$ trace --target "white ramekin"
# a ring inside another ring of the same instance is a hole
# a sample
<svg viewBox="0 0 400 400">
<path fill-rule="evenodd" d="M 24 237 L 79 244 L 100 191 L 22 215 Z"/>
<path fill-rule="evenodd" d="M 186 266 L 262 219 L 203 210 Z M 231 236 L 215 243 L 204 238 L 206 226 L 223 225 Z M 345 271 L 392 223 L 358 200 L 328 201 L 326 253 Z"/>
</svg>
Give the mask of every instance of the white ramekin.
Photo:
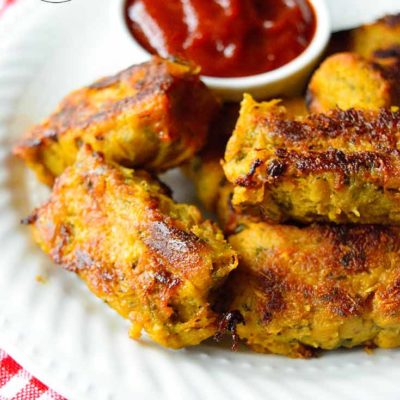
<svg viewBox="0 0 400 400">
<path fill-rule="evenodd" d="M 311 42 L 304 52 L 290 62 L 275 70 L 268 72 L 251 76 L 230 78 L 225 78 L 202 76 L 202 80 L 221 97 L 225 100 L 232 101 L 239 101 L 243 98 L 243 93 L 248 93 L 259 99 L 269 98 L 276 96 L 292 96 L 300 93 L 304 87 L 305 83 L 311 72 L 319 60 L 327 45 L 330 37 L 331 31 L 330 17 L 325 0 L 308 0 L 314 10 L 316 18 L 316 29 L 315 34 Z M 149 56 L 151 55 L 136 42 L 136 52 L 141 52 Z M 131 39 L 134 43 L 136 41 L 131 35 Z"/>
</svg>

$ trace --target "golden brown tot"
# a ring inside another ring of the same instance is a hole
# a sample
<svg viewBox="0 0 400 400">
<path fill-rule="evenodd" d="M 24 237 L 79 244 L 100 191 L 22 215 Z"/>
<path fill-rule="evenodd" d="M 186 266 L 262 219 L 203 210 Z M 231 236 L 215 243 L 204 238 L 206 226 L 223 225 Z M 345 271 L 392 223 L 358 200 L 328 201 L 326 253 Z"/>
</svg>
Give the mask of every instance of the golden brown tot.
<svg viewBox="0 0 400 400">
<path fill-rule="evenodd" d="M 237 333 L 254 351 L 280 354 L 292 357 L 312 357 L 317 349 L 331 350 L 341 347 L 349 348 L 357 346 L 392 348 L 400 346 L 400 298 L 398 294 L 400 285 L 400 228 L 377 225 L 324 225 L 314 224 L 302 227 L 290 225 L 275 225 L 256 221 L 234 212 L 231 203 L 231 189 L 227 184 L 221 193 L 218 207 L 220 220 L 224 222 L 230 243 L 239 255 L 240 263 L 238 268 L 232 272 L 224 289 L 224 300 L 225 312 L 239 314 L 245 322 L 236 326 Z"/>
<path fill-rule="evenodd" d="M 318 221 L 330 221 L 338 223 L 367 223 L 400 224 L 400 151 L 399 147 L 400 133 L 400 112 L 387 110 L 378 111 L 334 110 L 326 114 L 315 114 L 305 117 L 295 118 L 288 116 L 286 109 L 276 101 L 257 103 L 250 96 L 246 96 L 241 108 L 240 116 L 233 135 L 227 145 L 224 168 L 227 179 L 234 185 L 233 204 L 236 208 L 267 221 L 281 222 L 291 220 L 307 223 Z"/>
<path fill-rule="evenodd" d="M 54 262 L 75 273 L 85 282 L 91 291 L 132 323 L 131 337 L 138 338 L 143 328 L 158 344 L 173 348 L 195 345 L 213 335 L 217 330 L 218 316 L 213 310 L 216 291 L 237 264 L 236 254 L 226 242 L 221 231 L 214 223 L 204 220 L 196 207 L 183 204 L 176 204 L 170 197 L 165 187 L 145 172 L 126 169 L 106 162 L 103 156 L 85 147 L 78 154 L 77 163 L 69 167 L 56 181 L 49 201 L 35 210 L 27 222 L 32 224 L 34 237 L 43 250 Z"/>
<path fill-rule="evenodd" d="M 14 153 L 25 161 L 36 173 L 42 182 L 49 184 L 69 166 L 75 161 L 77 152 L 82 143 L 90 144 L 94 150 L 102 152 L 106 158 L 127 167 L 138 167 L 157 172 L 176 166 L 189 159 L 204 146 L 208 130 L 208 126 L 218 108 L 218 102 L 208 89 L 199 79 L 198 70 L 186 65 L 168 61 L 156 57 L 150 62 L 133 66 L 116 75 L 102 79 L 87 87 L 77 90 L 66 97 L 50 117 L 31 129 L 14 149 Z"/>
<path fill-rule="evenodd" d="M 400 65 L 397 59 L 383 61 L 379 63 L 367 60 L 354 53 L 338 53 L 327 58 L 313 75 L 309 84 L 307 94 L 307 102 L 310 112 L 325 112 L 337 108 L 345 109 L 353 108 L 378 110 L 383 107 L 388 107 L 400 104 Z"/>
</svg>

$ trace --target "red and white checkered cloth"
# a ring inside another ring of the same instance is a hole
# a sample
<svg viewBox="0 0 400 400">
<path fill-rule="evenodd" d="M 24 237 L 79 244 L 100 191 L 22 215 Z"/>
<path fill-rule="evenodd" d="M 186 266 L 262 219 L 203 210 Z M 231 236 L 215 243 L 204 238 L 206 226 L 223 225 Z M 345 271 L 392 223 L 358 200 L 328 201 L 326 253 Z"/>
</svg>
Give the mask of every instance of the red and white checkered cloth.
<svg viewBox="0 0 400 400">
<path fill-rule="evenodd" d="M 64 398 L 56 393 L 34 377 L 17 363 L 6 353 L 2 350 L 0 350 L 0 400 L 64 400 Z"/>
</svg>

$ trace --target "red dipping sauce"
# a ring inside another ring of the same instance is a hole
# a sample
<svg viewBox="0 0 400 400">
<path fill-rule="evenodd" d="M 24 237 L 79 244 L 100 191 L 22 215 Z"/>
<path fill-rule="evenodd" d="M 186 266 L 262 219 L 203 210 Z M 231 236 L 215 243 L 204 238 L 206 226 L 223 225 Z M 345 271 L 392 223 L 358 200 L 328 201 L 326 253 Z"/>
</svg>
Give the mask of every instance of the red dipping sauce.
<svg viewBox="0 0 400 400">
<path fill-rule="evenodd" d="M 203 75 L 218 77 L 242 77 L 261 73 L 277 69 L 295 58 L 305 50 L 312 40 L 316 29 L 316 18 L 312 7 L 307 0 L 127 0 L 125 8 L 126 21 L 134 38 L 149 52 L 164 57 L 174 56 L 193 62 L 201 67 Z"/>
</svg>

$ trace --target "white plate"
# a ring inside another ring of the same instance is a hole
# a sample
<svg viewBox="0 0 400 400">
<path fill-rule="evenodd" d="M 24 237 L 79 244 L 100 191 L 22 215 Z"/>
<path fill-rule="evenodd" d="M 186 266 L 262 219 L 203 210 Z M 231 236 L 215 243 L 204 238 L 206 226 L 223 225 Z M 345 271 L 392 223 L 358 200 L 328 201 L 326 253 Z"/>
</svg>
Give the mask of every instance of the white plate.
<svg viewBox="0 0 400 400">
<path fill-rule="evenodd" d="M 374 20 L 386 14 L 387 13 L 400 11 L 400 0 L 326 0 L 330 10 L 332 22 L 332 26 L 334 31 L 349 29 Z"/>
<path fill-rule="evenodd" d="M 75 0 L 62 4 L 50 4 L 35 0 L 18 0 L 17 5 L 6 13 L 0 24 L 0 344 L 36 376 L 68 398 L 89 400 L 118 399 L 245 399 L 358 399 L 399 399 L 400 351 L 376 351 L 371 357 L 361 350 L 332 352 L 314 360 L 295 360 L 246 352 L 233 353 L 210 342 L 199 347 L 178 351 L 165 350 L 147 341 L 135 342 L 128 339 L 126 322 L 93 296 L 75 276 L 54 267 L 32 242 L 27 228 L 19 225 L 19 219 L 28 214 L 42 191 L 19 162 L 9 155 L 10 146 L 25 128 L 48 113 L 62 96 L 73 88 L 138 61 L 132 43 L 126 35 L 120 20 L 120 0 Z M 34 279 L 37 274 L 49 277 L 46 284 L 39 283 Z M 181 180 L 179 176 L 173 174 L 172 179 Z M 180 198 L 188 196 L 181 191 Z"/>
</svg>

